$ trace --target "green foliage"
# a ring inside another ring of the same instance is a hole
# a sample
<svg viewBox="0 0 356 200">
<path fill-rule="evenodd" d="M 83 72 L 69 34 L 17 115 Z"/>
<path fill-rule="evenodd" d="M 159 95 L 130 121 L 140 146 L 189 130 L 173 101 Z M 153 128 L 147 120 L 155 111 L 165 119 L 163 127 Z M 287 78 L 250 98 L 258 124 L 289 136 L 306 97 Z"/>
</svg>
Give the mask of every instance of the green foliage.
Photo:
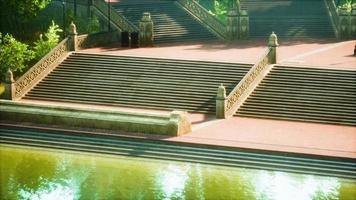
<svg viewBox="0 0 356 200">
<path fill-rule="evenodd" d="M 100 24 L 99 19 L 95 16 L 92 17 L 88 19 L 86 18 L 79 17 L 75 17 L 72 11 L 73 10 L 68 10 L 67 13 L 66 23 L 67 21 L 67 26 L 68 28 L 70 24 L 72 21 L 76 25 L 78 34 L 88 34 L 98 32 L 100 31 Z"/>
<path fill-rule="evenodd" d="M 51 0 L 18 0 L 12 1 L 14 0 L 8 0 L 10 1 L 5 1 L 2 10 L 6 10 L 13 15 L 17 16 L 18 17 L 23 21 L 30 20 L 35 17 L 36 17 L 38 13 L 42 10 L 49 4 Z"/>
<path fill-rule="evenodd" d="M 87 25 L 87 33 L 92 33 L 99 32 L 100 30 L 100 24 L 99 19 L 95 16 L 93 16 L 90 20 L 88 24 Z"/>
<path fill-rule="evenodd" d="M 13 37 L 9 34 L 4 35 L 4 37 L 0 32 L 0 65 L 1 79 L 4 80 L 4 76 L 6 73 L 8 69 L 10 69 L 14 72 L 22 72 L 22 71 L 26 66 L 29 61 L 34 57 L 34 53 L 32 50 L 28 49 L 28 45 L 25 44 L 18 41 Z"/>
<path fill-rule="evenodd" d="M 31 30 L 36 30 L 40 29 L 36 26 L 33 26 L 32 21 L 36 19 L 40 11 L 41 11 L 48 5 L 51 0 L 0 0 L 0 15 L 1 19 L 0 28 L 0 32 L 4 33 L 8 33 L 12 35 L 16 38 L 22 41 L 26 41 L 31 40 L 34 32 Z"/>
<path fill-rule="evenodd" d="M 33 44 L 35 44 L 34 48 L 35 52 L 35 58 L 39 60 L 40 59 L 46 55 L 52 49 L 59 43 L 60 36 L 59 33 L 62 32 L 62 31 L 57 24 L 53 23 L 55 22 L 53 20 L 52 23 L 49 27 L 47 31 L 44 35 L 45 39 L 44 39 L 42 34 L 41 34 L 39 39 Z"/>
<path fill-rule="evenodd" d="M 352 7 L 356 7 L 356 3 L 355 2 L 354 4 L 352 0 L 343 0 L 341 1 L 340 1 L 337 7 L 339 9 L 345 9 L 348 11 L 346 12 L 350 12 L 352 11 Z"/>
<path fill-rule="evenodd" d="M 222 21 L 225 21 L 228 8 L 232 6 L 233 0 L 199 0 L 199 4 L 200 4 L 204 7 L 212 14 Z"/>
</svg>

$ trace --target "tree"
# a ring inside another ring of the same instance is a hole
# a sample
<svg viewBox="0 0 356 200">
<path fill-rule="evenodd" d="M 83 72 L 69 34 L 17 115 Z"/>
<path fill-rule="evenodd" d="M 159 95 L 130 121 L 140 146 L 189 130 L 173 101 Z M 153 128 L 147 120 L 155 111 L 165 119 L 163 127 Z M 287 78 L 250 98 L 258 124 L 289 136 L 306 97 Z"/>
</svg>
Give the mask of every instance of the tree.
<svg viewBox="0 0 356 200">
<path fill-rule="evenodd" d="M 39 60 L 40 59 L 46 55 L 49 51 L 56 46 L 59 42 L 60 37 L 58 33 L 62 32 L 62 31 L 57 24 L 54 23 L 54 21 L 52 21 L 52 25 L 48 28 L 47 32 L 44 34 L 45 38 L 44 40 L 42 33 L 40 36 L 39 40 L 38 40 L 33 44 L 35 44 L 34 48 L 35 52 L 35 58 Z"/>
<path fill-rule="evenodd" d="M 9 69 L 16 73 L 17 72 L 22 72 L 23 69 L 26 68 L 28 62 L 34 57 L 34 53 L 32 50 L 28 49 L 28 45 L 25 44 L 18 41 L 9 34 L 3 35 L 0 32 L 0 72 L 1 80 L 4 80 L 5 75 L 8 70 Z"/>
<path fill-rule="evenodd" d="M 0 32 L 5 33 L 9 33 L 13 35 L 17 38 L 21 38 L 26 36 L 26 31 L 25 24 L 29 21 L 35 18 L 41 10 L 42 10 L 48 5 L 51 0 L 1 0 L 0 5 L 1 21 Z"/>
</svg>

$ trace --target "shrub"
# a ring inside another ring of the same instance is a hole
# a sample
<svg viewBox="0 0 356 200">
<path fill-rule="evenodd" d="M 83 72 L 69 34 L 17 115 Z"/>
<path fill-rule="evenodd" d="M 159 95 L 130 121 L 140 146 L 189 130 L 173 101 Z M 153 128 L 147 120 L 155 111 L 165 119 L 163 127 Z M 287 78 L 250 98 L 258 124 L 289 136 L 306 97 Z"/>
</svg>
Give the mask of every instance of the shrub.
<svg viewBox="0 0 356 200">
<path fill-rule="evenodd" d="M 46 33 L 44 33 L 44 35 L 45 39 L 44 39 L 42 34 L 41 34 L 39 39 L 34 43 L 35 57 L 35 58 L 39 60 L 40 59 L 46 55 L 52 49 L 59 43 L 60 36 L 58 33 L 62 32 L 62 31 L 57 24 L 53 23 L 55 22 L 53 20 L 52 23 L 49 27 Z"/>
<path fill-rule="evenodd" d="M 28 45 L 25 44 L 18 41 L 9 34 L 3 35 L 0 32 L 0 64 L 1 80 L 4 80 L 6 72 L 7 72 L 9 68 L 11 70 L 15 73 L 20 72 L 25 68 L 30 60 L 34 58 L 34 53 L 32 50 L 28 49 Z"/>
</svg>

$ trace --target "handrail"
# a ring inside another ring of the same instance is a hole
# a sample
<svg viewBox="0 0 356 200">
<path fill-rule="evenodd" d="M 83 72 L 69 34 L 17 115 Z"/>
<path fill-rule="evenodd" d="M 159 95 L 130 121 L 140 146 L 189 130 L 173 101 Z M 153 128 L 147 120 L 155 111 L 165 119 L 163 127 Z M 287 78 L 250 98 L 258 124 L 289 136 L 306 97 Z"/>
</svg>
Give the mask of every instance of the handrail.
<svg viewBox="0 0 356 200">
<path fill-rule="evenodd" d="M 110 4 L 110 9 L 111 19 L 113 23 L 121 29 L 121 31 L 135 32 L 138 31 L 138 28 L 123 16 L 119 14 L 113 9 L 111 5 Z M 107 10 L 108 12 L 108 7 L 107 3 L 102 0 L 94 0 L 93 6 L 99 10 L 100 12 L 106 16 L 108 15 Z"/>
<path fill-rule="evenodd" d="M 18 99 L 25 95 L 28 91 L 32 89 L 40 80 L 47 75 L 56 67 L 56 63 L 57 63 L 65 57 L 69 51 L 68 38 L 65 38 L 44 57 L 39 61 L 15 82 L 15 99 Z"/>
<path fill-rule="evenodd" d="M 222 37 L 225 39 L 227 38 L 227 34 L 226 25 L 219 20 L 209 12 L 202 6 L 197 2 L 194 0 L 178 0 L 179 3 L 196 17 L 211 28 L 211 29 L 217 33 Z"/>
<path fill-rule="evenodd" d="M 266 51 L 243 78 L 239 83 L 230 93 L 226 98 L 226 103 L 225 110 L 226 116 L 232 116 L 236 111 L 242 104 L 259 83 L 270 70 L 272 66 L 270 62 L 270 54 L 272 53 L 272 49 L 268 48 Z"/>
</svg>

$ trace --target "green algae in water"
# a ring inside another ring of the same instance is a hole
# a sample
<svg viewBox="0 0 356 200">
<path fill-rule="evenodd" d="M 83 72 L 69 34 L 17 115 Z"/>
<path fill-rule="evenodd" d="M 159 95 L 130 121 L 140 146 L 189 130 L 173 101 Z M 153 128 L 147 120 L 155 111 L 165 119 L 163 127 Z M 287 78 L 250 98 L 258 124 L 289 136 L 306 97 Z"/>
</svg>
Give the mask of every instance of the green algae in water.
<svg viewBox="0 0 356 200">
<path fill-rule="evenodd" d="M 91 199 L 189 199 L 197 200 L 205 199 L 282 200 L 290 199 L 297 200 L 324 200 L 342 199 L 353 200 L 356 196 L 356 181 L 330 177 L 315 176 L 272 171 L 225 167 L 190 163 L 156 160 L 119 156 L 115 156 L 48 149 L 4 145 L 0 145 L 0 180 L 1 186 L 0 191 L 1 199 L 29 199 L 33 200 L 52 199 L 58 200 Z"/>
</svg>

